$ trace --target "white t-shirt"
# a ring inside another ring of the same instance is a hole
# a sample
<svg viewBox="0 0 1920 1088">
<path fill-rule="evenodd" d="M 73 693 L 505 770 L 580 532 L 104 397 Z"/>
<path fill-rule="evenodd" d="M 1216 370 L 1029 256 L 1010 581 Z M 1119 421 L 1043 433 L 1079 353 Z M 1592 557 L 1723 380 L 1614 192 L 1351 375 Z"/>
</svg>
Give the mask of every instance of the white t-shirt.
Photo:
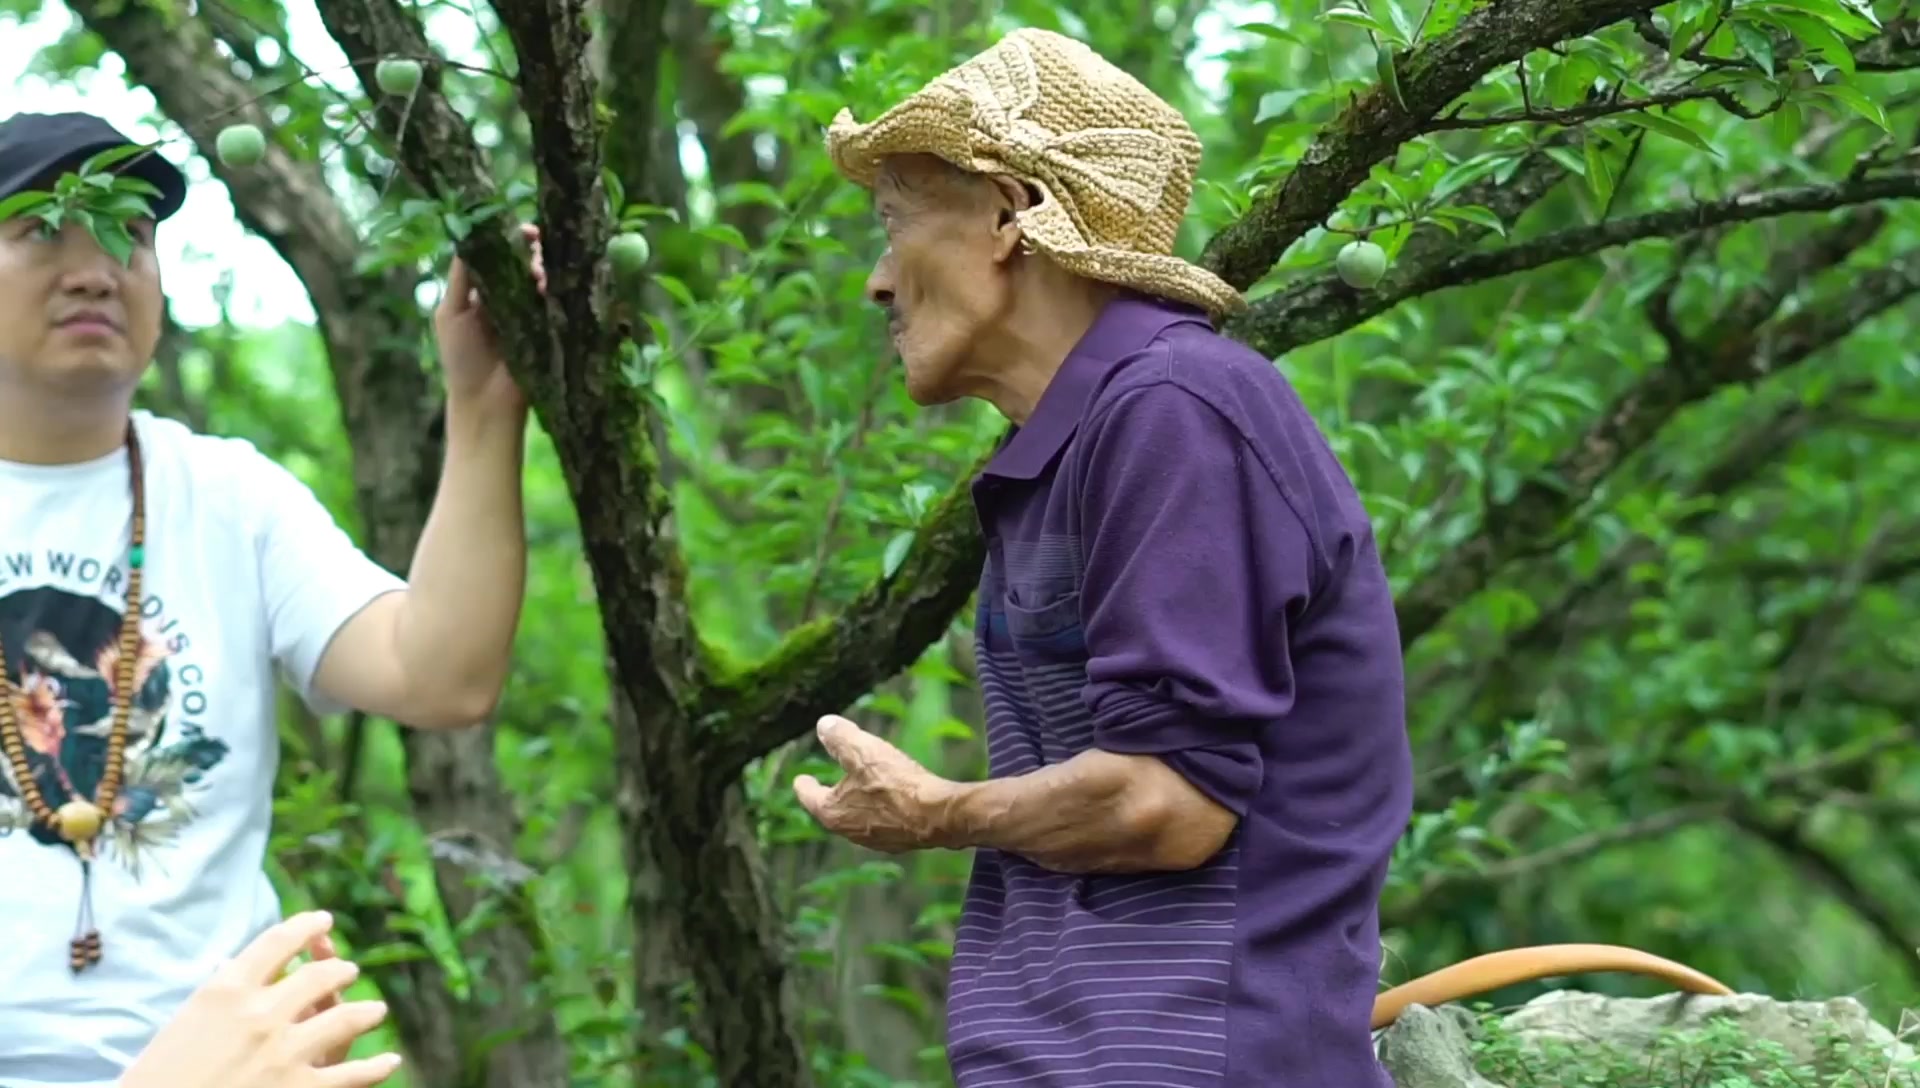
<svg viewBox="0 0 1920 1088">
<path fill-rule="evenodd" d="M 0 1088 L 106 1088 L 214 968 L 281 915 L 263 866 L 277 761 L 276 668 L 317 711 L 337 712 L 310 689 L 317 663 L 339 627 L 377 596 L 405 584 L 363 555 L 304 484 L 242 440 L 200 436 L 172 420 L 135 413 L 145 464 L 147 509 L 143 614 L 153 661 L 134 707 L 119 815 L 103 833 L 92 868 L 92 909 L 103 947 L 102 961 L 76 976 L 67 963 L 82 898 L 82 867 L 73 849 L 30 821 L 8 760 L 0 774 Z M 125 449 L 88 463 L 47 467 L 0 461 L 0 635 L 17 695 L 16 710 L 44 797 L 56 809 L 68 795 L 64 780 L 92 798 L 103 762 L 112 704 L 99 654 L 116 643 L 123 610 L 132 519 Z"/>
</svg>

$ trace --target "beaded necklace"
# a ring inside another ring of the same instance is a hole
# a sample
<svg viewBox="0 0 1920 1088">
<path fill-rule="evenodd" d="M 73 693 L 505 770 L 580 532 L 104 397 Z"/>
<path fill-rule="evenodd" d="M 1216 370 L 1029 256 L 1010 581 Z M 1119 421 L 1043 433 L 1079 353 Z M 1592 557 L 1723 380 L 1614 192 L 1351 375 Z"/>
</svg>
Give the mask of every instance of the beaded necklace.
<svg viewBox="0 0 1920 1088">
<path fill-rule="evenodd" d="M 144 562 L 144 484 L 141 453 L 137 434 L 130 420 L 126 437 L 132 496 L 132 521 L 128 585 L 113 680 L 113 716 L 105 763 L 93 800 L 74 795 L 55 809 L 47 802 L 32 771 L 23 734 L 16 713 L 16 693 L 5 654 L 4 639 L 0 639 L 0 744 L 31 817 L 70 843 L 81 861 L 83 877 L 82 901 L 74 939 L 70 943 L 70 968 L 76 974 L 101 961 L 102 941 L 93 923 L 91 903 L 91 864 L 95 854 L 95 839 L 113 817 L 123 779 L 126 747 L 135 692 L 134 681 L 140 646 L 141 593 Z"/>
</svg>

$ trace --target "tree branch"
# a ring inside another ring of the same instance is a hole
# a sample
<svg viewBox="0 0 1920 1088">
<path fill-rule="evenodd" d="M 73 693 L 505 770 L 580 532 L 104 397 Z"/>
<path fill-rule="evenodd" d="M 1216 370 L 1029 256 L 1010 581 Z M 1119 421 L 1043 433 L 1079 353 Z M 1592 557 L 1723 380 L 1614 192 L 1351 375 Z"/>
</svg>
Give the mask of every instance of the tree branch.
<svg viewBox="0 0 1920 1088">
<path fill-rule="evenodd" d="M 1442 913 L 1463 895 L 1485 887 L 1527 879 L 1575 863 L 1616 846 L 1656 838 L 1682 828 L 1721 819 L 1739 819 L 1748 807 L 1739 796 L 1715 796 L 1689 802 L 1621 824 L 1581 834 L 1551 847 L 1504 859 L 1472 870 L 1444 869 L 1432 871 L 1420 882 L 1416 892 L 1396 897 L 1382 912 L 1382 929 L 1404 926 L 1437 910 Z M 1911 746 L 1916 731 L 1908 726 L 1849 751 L 1824 756 L 1773 771 L 1758 785 L 1761 793 L 1807 788 L 1874 760 L 1886 752 Z"/>
<path fill-rule="evenodd" d="M 1920 979 L 1920 962 L 1915 959 L 1915 950 L 1920 948 L 1920 930 L 1907 925 L 1893 904 L 1881 898 L 1860 881 L 1835 856 L 1813 840 L 1806 827 L 1814 806 L 1797 806 L 1785 813 L 1767 812 L 1765 806 L 1734 806 L 1730 814 L 1735 825 L 1776 850 L 1790 863 L 1848 907 L 1880 937 L 1895 959 L 1908 964 L 1911 972 Z M 1910 820 L 1914 814 L 1910 805 L 1905 816 Z"/>
<path fill-rule="evenodd" d="M 519 86 L 530 122 L 548 290 L 541 299 L 526 266 L 526 251 L 515 244 L 501 216 L 482 217 L 458 245 L 484 296 L 508 358 L 560 454 L 596 586 L 605 631 L 631 698 L 641 707 L 673 702 L 698 681 L 702 664 L 683 593 L 685 571 L 670 530 L 672 513 L 648 426 L 649 407 L 620 364 L 620 343 L 634 325 L 615 309 L 605 251 L 613 222 L 603 182 L 584 18 L 579 0 L 551 0 L 550 5 L 501 4 L 499 15 L 518 52 Z M 434 64 L 407 112 L 409 137 L 400 146 L 401 160 L 425 190 L 458 207 L 474 209 L 498 203 L 483 155 L 466 124 L 437 91 L 439 65 Z M 319 10 L 334 38 L 354 57 L 431 56 L 418 20 L 393 0 L 322 0 Z M 402 107 L 390 104 L 380 112 L 388 133 L 398 133 Z M 377 93 L 372 62 L 356 66 L 370 93 Z"/>
<path fill-rule="evenodd" d="M 1881 33 L 1865 41 L 1850 45 L 1857 71 L 1865 72 L 1898 72 L 1920 67 L 1920 16 L 1898 16 L 1883 22 Z M 1704 50 L 1714 35 L 1705 34 L 1679 58 L 1713 69 L 1759 69 L 1759 65 L 1747 59 L 1710 56 Z M 1649 11 L 1633 18 L 1634 29 L 1645 41 L 1663 51 L 1671 51 L 1671 37 L 1656 25 Z M 1803 55 L 1805 48 L 1799 39 L 1781 35 L 1774 42 L 1776 63 Z"/>
<path fill-rule="evenodd" d="M 1403 642 L 1409 646 L 1437 625 L 1452 609 L 1485 586 L 1505 563 L 1550 546 L 1564 519 L 1580 507 L 1615 468 L 1641 447 L 1679 410 L 1725 386 L 1755 381 L 1798 363 L 1838 341 L 1870 317 L 1920 292 L 1920 258 L 1909 256 L 1857 276 L 1843 295 L 1824 307 L 1806 310 L 1760 327 L 1733 331 L 1725 340 L 1708 340 L 1699 359 L 1679 361 L 1653 370 L 1623 394 L 1549 468 L 1506 503 L 1485 511 L 1480 532 L 1447 554 L 1397 601 Z M 1828 257 L 1813 246 L 1815 260 Z"/>
<path fill-rule="evenodd" d="M 660 146 L 655 137 L 660 128 L 656 99 L 660 81 L 659 60 L 665 44 L 664 17 L 668 7 L 666 0 L 603 0 L 601 6 L 606 22 L 604 49 L 607 56 L 604 99 L 612 118 L 606 129 L 607 162 L 631 200 L 654 198 L 654 157 Z"/>
<path fill-rule="evenodd" d="M 1920 14 L 1908 14 L 1889 19 L 1883 23 L 1883 32 L 1867 42 L 1863 43 L 1854 50 L 1857 70 L 1872 72 L 1896 72 L 1920 68 Z"/>
<path fill-rule="evenodd" d="M 1557 568 L 1542 576 L 1558 591 L 1527 626 L 1506 636 L 1493 658 L 1499 669 L 1486 685 L 1498 692 L 1499 703 L 1487 711 L 1491 718 L 1525 714 L 1537 696 L 1544 674 L 1528 663 L 1553 654 L 1573 638 L 1615 620 L 1634 599 L 1625 584 L 1635 565 L 1660 559 L 1660 545 L 1636 536 L 1617 545 L 1590 576 L 1568 585 L 1565 571 Z M 1676 534 L 1692 534 L 1720 515 L 1725 501 L 1702 503 L 1702 499 L 1722 500 L 1779 461 L 1822 422 L 1832 418 L 1834 408 L 1872 389 L 1872 382 L 1860 381 L 1839 385 L 1826 405 L 1812 407 L 1794 400 L 1723 443 L 1718 458 L 1687 481 L 1671 480 L 1649 483 L 1687 496 L 1691 512 L 1671 527 Z M 1416 704 L 1428 698 L 1459 666 L 1440 661 L 1408 679 L 1409 700 Z M 1456 776 L 1434 775 L 1423 783 L 1415 805 L 1444 804 L 1443 798 L 1468 785 Z M 1806 577 L 1804 565 L 1793 565 L 1791 577 Z"/>
<path fill-rule="evenodd" d="M 1444 289 L 1475 284 L 1590 255 L 1612 247 L 1643 240 L 1799 213 L 1818 212 L 1880 200 L 1920 197 L 1920 173 L 1903 173 L 1740 194 L 1549 233 L 1540 237 L 1479 252 L 1461 253 L 1435 261 L 1406 263 L 1372 290 L 1355 290 L 1331 274 L 1316 277 L 1263 298 L 1228 327 L 1232 333 L 1270 358 L 1337 334 L 1405 301 Z"/>
<path fill-rule="evenodd" d="M 1468 117 L 1450 113 L 1425 126 L 1428 132 L 1452 130 L 1482 129 L 1520 123 L 1531 123 L 1570 126 L 1603 117 L 1700 100 L 1713 100 L 1731 113 L 1746 119 L 1755 119 L 1773 111 L 1748 107 L 1725 88 L 1697 88 L 1651 94 L 1637 99 L 1606 100 L 1562 108 L 1534 107 L 1480 117 Z"/>
<path fill-rule="evenodd" d="M 1388 90 L 1377 85 L 1364 92 L 1323 129 L 1279 188 L 1256 203 L 1241 220 L 1218 233 L 1207 246 L 1201 262 L 1229 283 L 1243 290 L 1262 278 L 1293 243 L 1322 221 L 1365 179 L 1374 165 L 1390 157 L 1401 144 L 1427 130 L 1440 110 L 1473 87 L 1487 73 L 1538 48 L 1592 32 L 1657 6 L 1644 0 L 1511 0 L 1474 9 L 1451 31 L 1431 39 L 1395 61 L 1397 83 L 1408 108 L 1402 110 Z"/>
<path fill-rule="evenodd" d="M 909 665 L 946 629 L 974 589 L 985 554 L 969 489 L 964 483 L 953 487 L 928 514 L 905 561 L 893 577 L 878 580 L 838 614 L 798 629 L 766 663 L 705 690 L 694 710 L 694 721 L 715 738 L 717 775 L 730 780 L 752 760 L 808 732 L 821 715 L 843 710 L 862 694 Z"/>
<path fill-rule="evenodd" d="M 1548 848 L 1492 863 L 1476 870 L 1438 870 L 1420 883 L 1418 894 L 1399 901 L 1382 912 L 1382 929 L 1403 926 L 1434 910 L 1436 904 L 1450 903 L 1469 890 L 1520 881 L 1579 862 L 1613 847 L 1663 836 L 1679 829 L 1723 818 L 1729 809 L 1725 802 L 1711 802 L 1680 806 L 1607 828 L 1585 833 Z"/>
<path fill-rule="evenodd" d="M 504 223 L 483 218 L 460 242 L 510 360 L 557 451 L 578 520 L 616 682 L 614 699 L 633 713 L 615 733 L 618 808 L 632 880 L 656 876 L 660 915 L 695 983 L 702 1040 L 722 1083 L 804 1084 L 810 1074 L 792 1006 L 788 965 L 739 784 L 713 774 L 715 750 L 705 732 L 688 727 L 687 706 L 699 700 L 710 673 L 685 600 L 686 572 L 672 532 L 672 508 L 651 434 L 654 411 L 644 376 L 630 377 L 620 349 L 637 323 L 615 299 L 605 250 L 613 221 L 604 182 L 583 0 L 495 5 L 518 56 L 520 93 L 529 122 L 548 284 L 541 299 Z M 443 201 L 474 210 L 492 198 L 481 155 L 429 77 L 410 109 L 423 120 L 400 150 L 410 172 Z M 321 16 L 350 56 L 424 55 L 424 38 L 416 18 L 395 0 L 321 0 Z M 382 127 L 396 131 L 398 110 L 382 110 Z M 371 66 L 361 66 L 362 81 L 372 84 Z M 635 922 L 650 904 L 635 901 Z"/>
</svg>

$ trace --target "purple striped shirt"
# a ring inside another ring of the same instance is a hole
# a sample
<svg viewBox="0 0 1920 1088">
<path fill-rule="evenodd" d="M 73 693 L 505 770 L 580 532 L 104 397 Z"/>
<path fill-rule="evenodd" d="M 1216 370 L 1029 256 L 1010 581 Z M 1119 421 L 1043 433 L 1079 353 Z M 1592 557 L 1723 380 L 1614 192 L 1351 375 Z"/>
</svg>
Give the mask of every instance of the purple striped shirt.
<svg viewBox="0 0 1920 1088">
<path fill-rule="evenodd" d="M 1225 849 L 1192 872 L 1088 876 L 1055 873 L 1004 851 L 978 850 L 954 949 L 948 1006 L 948 1052 L 960 1088 L 1134 1088 L 1389 1088 L 1371 1048 L 1368 1020 L 1380 965 L 1377 901 L 1391 852 L 1411 813 L 1411 777 L 1397 621 L 1365 512 L 1347 476 L 1290 386 L 1271 362 L 1217 333 L 1198 310 L 1133 296 L 1111 304 L 1060 369 L 1025 426 L 1016 430 L 973 487 L 989 550 L 976 626 L 992 776 L 1024 774 L 1091 748 L 1158 756 L 1242 819 Z"/>
</svg>

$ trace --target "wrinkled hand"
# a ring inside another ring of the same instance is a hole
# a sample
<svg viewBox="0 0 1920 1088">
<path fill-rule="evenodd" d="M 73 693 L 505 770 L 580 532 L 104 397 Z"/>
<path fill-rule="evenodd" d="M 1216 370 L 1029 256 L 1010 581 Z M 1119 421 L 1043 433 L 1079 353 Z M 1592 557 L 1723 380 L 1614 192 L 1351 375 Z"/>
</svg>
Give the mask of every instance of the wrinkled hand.
<svg viewBox="0 0 1920 1088">
<path fill-rule="evenodd" d="M 387 1009 L 379 1002 L 338 1003 L 338 996 L 359 975 L 355 964 L 336 958 L 318 958 L 281 976 L 303 948 L 315 947 L 333 925 L 330 915 L 316 912 L 294 916 L 266 930 L 197 990 L 120 1079 L 118 1088 L 371 1088 L 386 1081 L 401 1064 L 396 1053 L 326 1065 L 324 1060 L 381 1023 Z M 318 1012 L 310 1011 L 332 998 L 334 1002 Z"/>
<path fill-rule="evenodd" d="M 490 316 L 463 260 L 456 255 L 451 259 L 446 288 L 433 318 L 449 399 L 517 409 L 525 407 L 525 399 L 507 368 Z M 545 275 L 537 226 L 523 225 L 520 230 L 533 247 L 530 269 L 542 294 L 545 290 Z"/>
<path fill-rule="evenodd" d="M 792 784 L 798 800 L 822 827 L 861 846 L 887 853 L 897 853 L 938 845 L 955 784 L 931 773 L 893 745 L 837 715 L 821 718 L 815 731 L 826 751 L 847 772 L 842 781 L 829 789 L 811 775 L 799 775 Z"/>
</svg>

